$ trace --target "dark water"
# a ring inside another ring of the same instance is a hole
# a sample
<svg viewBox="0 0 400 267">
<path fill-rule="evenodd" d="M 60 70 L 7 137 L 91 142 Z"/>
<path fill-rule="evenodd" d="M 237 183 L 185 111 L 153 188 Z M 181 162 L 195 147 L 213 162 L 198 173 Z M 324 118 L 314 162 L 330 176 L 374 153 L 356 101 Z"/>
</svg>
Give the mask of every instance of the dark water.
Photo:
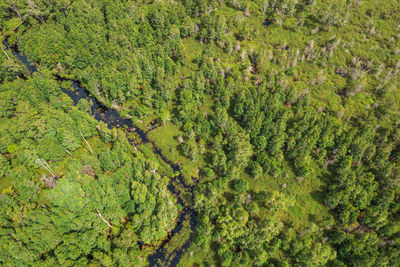
<svg viewBox="0 0 400 267">
<path fill-rule="evenodd" d="M 176 266 L 186 250 L 188 249 L 192 240 L 194 236 L 195 230 L 197 223 L 197 219 L 195 211 L 187 204 L 185 202 L 180 194 L 181 191 L 176 189 L 173 182 L 178 182 L 178 184 L 183 186 L 183 190 L 190 193 L 193 200 L 193 192 L 194 186 L 187 185 L 182 174 L 178 174 L 167 186 L 169 191 L 177 197 L 177 204 L 182 205 L 182 210 L 178 218 L 177 223 L 175 227 L 170 233 L 168 237 L 156 251 L 154 254 L 148 257 L 150 267 L 151 266 L 161 266 L 158 261 L 164 262 L 168 262 L 170 266 Z M 180 232 L 183 226 L 185 219 L 189 219 L 191 231 L 189 239 L 183 244 L 179 250 L 177 250 L 170 254 L 172 258 L 166 258 L 166 252 L 164 247 L 171 239 L 174 235 Z M 159 155 L 161 159 L 165 162 L 170 165 L 170 166 L 174 172 L 180 171 L 179 165 L 170 163 L 164 156 L 159 149 L 153 146 L 154 148 L 153 150 L 155 154 Z"/>
<path fill-rule="evenodd" d="M 91 110 L 91 114 L 97 121 L 101 121 L 105 123 L 111 129 L 117 127 L 126 127 L 131 130 L 134 127 L 131 119 L 123 117 L 114 109 L 110 109 L 101 103 L 97 101 L 95 97 L 89 95 L 88 91 L 84 88 L 79 85 L 76 81 L 72 81 L 72 86 L 75 90 L 71 90 L 60 87 L 62 91 L 68 95 L 73 101 L 76 106 L 80 100 L 84 99 L 88 101 L 90 105 Z M 64 80 L 63 78 L 57 77 L 60 80 Z"/>
<path fill-rule="evenodd" d="M 270 20 L 266 19 L 263 24 L 263 25 L 268 27 L 271 23 L 272 25 L 272 22 Z"/>
<path fill-rule="evenodd" d="M 190 207 L 190 203 L 182 198 L 183 192 L 190 193 L 191 199 L 189 202 L 193 200 L 193 193 L 194 185 L 186 185 L 184 178 L 180 172 L 180 166 L 173 164 L 167 160 L 160 150 L 152 143 L 153 152 L 171 167 L 174 172 L 179 172 L 179 175 L 171 179 L 167 187 L 170 192 L 177 198 L 177 202 L 182 208 L 181 212 L 179 213 L 175 227 L 169 232 L 168 236 L 156 250 L 154 254 L 149 256 L 148 259 L 150 266 L 166 266 L 162 263 L 168 262 L 168 266 L 176 266 L 183 255 L 190 245 L 191 240 L 193 239 L 197 222 L 196 213 L 194 209 Z M 100 102 L 76 81 L 67 79 L 60 77 L 55 77 L 60 81 L 64 80 L 71 81 L 74 91 L 61 87 L 59 88 L 73 100 L 74 105 L 77 105 L 80 100 L 84 99 L 89 102 L 92 116 L 98 121 L 104 122 L 111 129 L 116 127 L 125 129 L 129 132 L 135 132 L 140 138 L 142 143 L 151 143 L 147 136 L 147 133 L 136 127 L 134 125 L 131 119 L 123 117 L 116 110 L 109 108 Z M 172 258 L 167 258 L 167 254 L 164 248 L 175 234 L 179 233 L 182 230 L 185 219 L 189 219 L 191 230 L 190 238 L 181 247 L 170 254 Z M 19 50 L 17 46 L 10 47 L 7 41 L 4 41 L 6 48 L 11 51 L 14 56 L 23 63 L 28 70 L 31 76 L 37 70 Z M 180 189 L 176 188 L 175 184 L 179 185 Z M 151 129 L 155 128 L 154 123 Z M 130 140 L 132 145 L 133 140 Z"/>
<path fill-rule="evenodd" d="M 25 56 L 19 51 L 17 46 L 13 46 L 11 50 L 12 54 L 20 61 L 23 63 L 28 70 L 31 76 L 32 76 L 33 73 L 37 71 L 37 70 L 34 66 L 30 64 L 26 56 Z M 7 49 L 10 50 L 10 47 L 7 40 L 6 40 L 3 42 Z"/>
</svg>

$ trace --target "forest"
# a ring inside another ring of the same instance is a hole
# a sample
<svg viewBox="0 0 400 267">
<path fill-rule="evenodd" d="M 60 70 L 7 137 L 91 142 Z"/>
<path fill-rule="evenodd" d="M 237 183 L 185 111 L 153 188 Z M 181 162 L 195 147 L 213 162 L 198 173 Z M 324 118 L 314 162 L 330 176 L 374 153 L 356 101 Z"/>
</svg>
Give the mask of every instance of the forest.
<svg viewBox="0 0 400 267">
<path fill-rule="evenodd" d="M 372 266 L 400 266 L 400 0 L 140 0 L 0 0 L 0 198 L 0 266 L 9 266 Z"/>
</svg>

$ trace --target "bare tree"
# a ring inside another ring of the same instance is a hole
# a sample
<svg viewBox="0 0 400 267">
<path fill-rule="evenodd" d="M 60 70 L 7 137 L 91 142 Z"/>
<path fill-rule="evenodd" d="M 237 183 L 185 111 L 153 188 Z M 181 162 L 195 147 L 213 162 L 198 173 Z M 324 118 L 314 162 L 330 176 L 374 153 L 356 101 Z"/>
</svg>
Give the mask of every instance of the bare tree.
<svg viewBox="0 0 400 267">
<path fill-rule="evenodd" d="M 46 169 L 53 177 L 53 178 L 57 177 L 53 170 L 50 167 L 47 163 L 47 162 L 39 158 L 39 160 L 38 158 L 35 162 L 37 163 Z"/>
<path fill-rule="evenodd" d="M 36 8 L 36 5 L 34 1 L 32 0 L 28 0 L 28 4 L 30 9 L 29 8 L 28 13 L 32 14 L 35 17 L 42 23 L 46 22 L 45 21 L 42 15 L 42 12 Z"/>
<path fill-rule="evenodd" d="M 10 5 L 10 7 L 17 15 L 22 22 L 22 17 L 19 11 L 19 9 L 15 4 L 11 4 L 13 5 Z"/>
</svg>

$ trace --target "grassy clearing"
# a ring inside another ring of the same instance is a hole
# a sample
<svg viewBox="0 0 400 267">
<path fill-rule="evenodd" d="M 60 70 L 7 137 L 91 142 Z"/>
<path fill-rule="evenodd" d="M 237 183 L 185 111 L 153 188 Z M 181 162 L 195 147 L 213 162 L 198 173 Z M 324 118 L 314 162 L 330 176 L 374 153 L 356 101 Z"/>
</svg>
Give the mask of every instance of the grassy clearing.
<svg viewBox="0 0 400 267">
<path fill-rule="evenodd" d="M 1 177 L 0 180 L 0 192 L 2 192 L 4 190 L 8 190 L 13 183 L 13 177 L 9 176 L 4 176 L 6 177 Z"/>
<path fill-rule="evenodd" d="M 202 248 L 193 243 L 192 244 L 185 254 L 182 256 L 181 260 L 178 264 L 177 266 L 181 267 L 194 266 L 217 266 L 216 262 L 214 258 L 214 254 L 210 250 Z"/>
<path fill-rule="evenodd" d="M 186 181 L 190 183 L 191 181 L 191 177 L 199 177 L 199 168 L 205 164 L 202 158 L 198 161 L 194 162 L 189 159 L 181 154 L 179 150 L 179 143 L 177 140 L 177 138 L 181 133 L 178 127 L 172 123 L 167 122 L 165 127 L 161 126 L 153 130 L 148 133 L 148 138 L 154 143 L 156 147 L 160 149 L 168 161 L 175 164 L 179 164 L 183 167 L 181 171 Z"/>
<path fill-rule="evenodd" d="M 151 144 L 149 143 L 145 143 L 147 144 L 142 144 L 139 146 L 139 150 L 145 155 L 145 157 L 154 162 L 157 162 L 158 164 L 159 169 L 158 169 L 162 175 L 166 176 L 171 177 L 174 175 L 173 171 L 167 163 L 163 161 L 160 157 L 153 152 L 153 148 Z"/>
<path fill-rule="evenodd" d="M 290 171 L 280 177 L 275 178 L 270 176 L 264 176 L 257 179 L 252 178 L 248 178 L 251 190 L 258 192 L 263 190 L 268 191 L 275 190 L 284 192 L 289 196 L 293 197 L 295 201 L 295 204 L 289 208 L 287 212 L 282 215 L 281 219 L 285 221 L 289 221 L 293 222 L 294 228 L 299 229 L 309 226 L 313 222 L 321 221 L 331 216 L 323 203 L 324 197 L 322 192 L 325 185 L 324 181 L 320 177 L 326 174 L 322 173 L 314 174 L 308 177 L 304 177 L 301 181 Z M 286 165 L 285 170 L 291 170 Z"/>
</svg>

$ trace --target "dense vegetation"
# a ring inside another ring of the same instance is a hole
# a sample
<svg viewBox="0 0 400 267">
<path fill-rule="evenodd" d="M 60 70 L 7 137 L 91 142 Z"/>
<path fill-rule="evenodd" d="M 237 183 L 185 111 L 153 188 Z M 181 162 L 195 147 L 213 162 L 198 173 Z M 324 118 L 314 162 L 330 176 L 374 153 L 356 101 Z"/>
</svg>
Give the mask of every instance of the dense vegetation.
<svg viewBox="0 0 400 267">
<path fill-rule="evenodd" d="M 192 193 L 180 187 L 185 200 L 196 212 L 196 226 L 193 240 L 178 264 L 182 266 L 214 265 L 223 266 L 398 266 L 400 262 L 400 4 L 397 0 L 220 0 L 141 1 L 103 0 L 12 0 L 0 2 L 1 53 L 0 58 L 0 264 L 7 266 L 44 265 L 76 265 L 135 266 L 148 264 L 148 257 L 162 244 L 170 255 L 189 238 L 190 226 L 187 219 L 179 233 L 171 237 L 181 206 L 167 185 L 176 175 L 153 149 L 159 149 L 168 162 L 179 165 L 186 183 L 195 187 Z M 72 88 L 69 79 L 78 81 L 98 100 L 132 120 L 136 127 L 148 132 L 149 144 L 140 144 L 138 136 L 121 128 L 109 129 L 91 116 L 90 102 L 82 100 L 76 105 L 59 87 Z M 38 70 L 33 76 L 5 44 L 20 50 Z"/>
</svg>

